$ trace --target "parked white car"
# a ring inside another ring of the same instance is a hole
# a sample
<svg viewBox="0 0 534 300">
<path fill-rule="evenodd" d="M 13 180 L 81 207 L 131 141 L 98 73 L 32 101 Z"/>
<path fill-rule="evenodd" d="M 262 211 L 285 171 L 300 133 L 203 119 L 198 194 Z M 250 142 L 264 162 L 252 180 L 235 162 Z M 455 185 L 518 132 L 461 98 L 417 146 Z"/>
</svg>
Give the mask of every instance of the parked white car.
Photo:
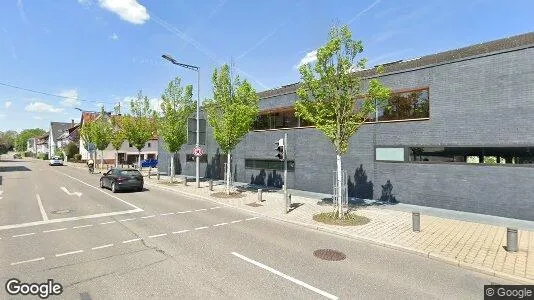
<svg viewBox="0 0 534 300">
<path fill-rule="evenodd" d="M 61 166 L 63 165 L 63 161 L 60 157 L 56 156 L 55 156 L 51 158 L 49 162 L 49 165 L 52 166 L 58 165 Z"/>
</svg>

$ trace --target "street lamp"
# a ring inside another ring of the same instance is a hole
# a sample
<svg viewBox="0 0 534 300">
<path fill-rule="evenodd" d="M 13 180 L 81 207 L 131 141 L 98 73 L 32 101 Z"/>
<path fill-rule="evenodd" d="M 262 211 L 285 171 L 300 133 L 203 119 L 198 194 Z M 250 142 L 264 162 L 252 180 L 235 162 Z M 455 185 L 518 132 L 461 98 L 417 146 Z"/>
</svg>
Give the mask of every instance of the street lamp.
<svg viewBox="0 0 534 300">
<path fill-rule="evenodd" d="M 192 70 L 197 72 L 197 94 L 196 117 L 196 148 L 200 147 L 199 138 L 199 128 L 200 106 L 200 94 L 199 90 L 200 84 L 200 74 L 199 67 L 191 65 L 180 63 L 170 56 L 170 55 L 164 54 L 161 57 L 169 61 L 173 64 L 184 68 Z M 199 177 L 200 169 L 200 157 L 196 155 L 196 184 L 198 189 L 200 186 L 200 181 Z"/>
</svg>

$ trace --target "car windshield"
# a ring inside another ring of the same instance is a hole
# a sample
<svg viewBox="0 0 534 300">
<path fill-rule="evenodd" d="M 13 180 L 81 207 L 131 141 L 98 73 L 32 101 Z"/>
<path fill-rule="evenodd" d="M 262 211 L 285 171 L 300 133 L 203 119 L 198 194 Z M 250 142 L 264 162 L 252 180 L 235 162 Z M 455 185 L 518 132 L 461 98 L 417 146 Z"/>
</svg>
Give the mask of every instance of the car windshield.
<svg viewBox="0 0 534 300">
<path fill-rule="evenodd" d="M 119 172 L 120 175 L 131 176 L 139 176 L 141 175 L 139 171 L 135 170 L 123 170 Z"/>
</svg>

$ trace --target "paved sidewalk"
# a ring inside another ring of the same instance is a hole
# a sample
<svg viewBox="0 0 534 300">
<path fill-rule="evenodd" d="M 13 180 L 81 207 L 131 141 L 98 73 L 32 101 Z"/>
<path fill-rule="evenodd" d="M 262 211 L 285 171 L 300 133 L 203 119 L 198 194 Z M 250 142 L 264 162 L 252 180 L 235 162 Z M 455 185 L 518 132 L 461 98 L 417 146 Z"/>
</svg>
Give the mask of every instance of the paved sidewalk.
<svg viewBox="0 0 534 300">
<path fill-rule="evenodd" d="M 219 182 L 214 183 L 214 191 L 209 191 L 208 182 L 201 182 L 201 188 L 197 188 L 193 179 L 188 182 L 188 186 L 184 186 L 182 178 L 177 178 L 178 183 L 170 184 L 167 176 L 162 176 L 159 181 L 154 177 L 145 180 L 148 187 L 154 186 L 200 197 L 269 217 L 353 238 L 412 253 L 497 277 L 524 283 L 534 284 L 534 231 L 519 230 L 519 251 L 515 253 L 505 251 L 506 239 L 506 227 L 425 215 L 421 215 L 421 232 L 412 232 L 412 216 L 410 212 L 396 210 L 383 206 L 369 206 L 358 208 L 355 213 L 369 218 L 371 222 L 365 225 L 348 227 L 322 224 L 313 220 L 312 216 L 317 213 L 331 211 L 332 206 L 318 204 L 318 199 L 300 196 L 292 196 L 292 202 L 301 205 L 284 214 L 283 195 L 277 192 L 263 192 L 263 202 L 257 202 L 257 192 L 244 192 L 244 197 L 227 199 L 212 196 L 213 193 L 224 191 L 224 185 Z"/>
</svg>

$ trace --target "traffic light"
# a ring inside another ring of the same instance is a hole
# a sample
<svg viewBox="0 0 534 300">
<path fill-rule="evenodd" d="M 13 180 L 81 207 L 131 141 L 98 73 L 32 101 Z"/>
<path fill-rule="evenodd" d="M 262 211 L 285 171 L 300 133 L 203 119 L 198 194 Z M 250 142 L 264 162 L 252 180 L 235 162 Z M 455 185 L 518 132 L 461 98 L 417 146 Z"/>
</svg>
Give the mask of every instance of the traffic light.
<svg viewBox="0 0 534 300">
<path fill-rule="evenodd" d="M 285 157 L 284 156 L 284 139 L 281 139 L 277 142 L 275 142 L 276 146 L 275 150 L 279 153 L 275 156 L 281 161 L 283 161 Z"/>
</svg>

